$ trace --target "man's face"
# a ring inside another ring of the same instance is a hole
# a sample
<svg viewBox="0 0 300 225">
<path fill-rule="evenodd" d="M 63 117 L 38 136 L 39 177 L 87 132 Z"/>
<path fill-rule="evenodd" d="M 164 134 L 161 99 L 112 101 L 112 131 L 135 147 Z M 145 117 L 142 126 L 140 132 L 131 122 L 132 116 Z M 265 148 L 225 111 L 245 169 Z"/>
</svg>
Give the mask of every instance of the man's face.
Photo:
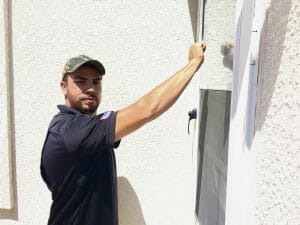
<svg viewBox="0 0 300 225">
<path fill-rule="evenodd" d="M 86 114 L 92 114 L 92 115 L 96 114 L 96 111 L 101 100 L 101 93 L 102 87 L 101 85 L 102 77 L 96 69 L 90 66 L 83 65 L 73 72 L 74 73 L 67 74 L 63 81 L 61 81 L 61 88 L 65 96 L 66 100 L 66 105 L 79 111 Z"/>
</svg>

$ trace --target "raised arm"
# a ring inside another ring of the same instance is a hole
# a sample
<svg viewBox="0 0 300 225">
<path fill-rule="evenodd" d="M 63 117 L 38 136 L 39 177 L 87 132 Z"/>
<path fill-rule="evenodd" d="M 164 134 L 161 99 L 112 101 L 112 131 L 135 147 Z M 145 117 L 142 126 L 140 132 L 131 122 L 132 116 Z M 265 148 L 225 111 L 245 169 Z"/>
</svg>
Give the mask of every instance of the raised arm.
<svg viewBox="0 0 300 225">
<path fill-rule="evenodd" d="M 115 137 L 115 141 L 119 140 L 130 133 L 138 129 L 148 122 L 152 121 L 170 108 L 176 101 L 188 84 L 196 72 L 200 67 L 204 60 L 204 52 L 206 47 L 204 42 L 199 42 L 192 45 L 189 50 L 189 60 L 188 64 L 168 79 L 145 95 L 137 101 L 131 105 L 119 111 L 116 118 Z"/>
</svg>

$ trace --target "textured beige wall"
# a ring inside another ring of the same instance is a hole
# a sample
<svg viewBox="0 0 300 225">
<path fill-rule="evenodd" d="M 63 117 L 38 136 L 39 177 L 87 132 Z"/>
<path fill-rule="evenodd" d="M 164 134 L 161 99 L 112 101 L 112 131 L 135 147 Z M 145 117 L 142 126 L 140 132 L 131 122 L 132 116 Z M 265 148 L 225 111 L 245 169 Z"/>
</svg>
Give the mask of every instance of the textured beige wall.
<svg viewBox="0 0 300 225">
<path fill-rule="evenodd" d="M 100 111 L 119 109 L 126 106 L 160 83 L 187 63 L 187 49 L 193 40 L 193 32 L 190 15 L 195 13 L 194 5 L 196 1 L 178 1 L 160 0 L 148 1 L 88 0 L 20 1 L 12 1 L 12 25 L 15 115 L 18 206 L 17 218 L 13 220 L 0 215 L 0 225 L 35 225 L 46 224 L 51 201 L 50 193 L 40 178 L 39 169 L 40 153 L 48 124 L 53 115 L 57 112 L 56 104 L 64 102 L 59 89 L 59 82 L 62 65 L 68 57 L 80 54 L 86 54 L 101 60 L 106 67 L 107 75 L 104 80 L 103 101 Z M 197 77 L 173 108 L 163 116 L 139 131 L 124 139 L 117 153 L 118 172 L 119 176 L 120 225 L 174 225 L 191 224 L 193 220 L 193 182 L 192 159 L 192 136 L 187 136 L 187 112 L 195 107 L 198 91 Z"/>
<path fill-rule="evenodd" d="M 124 107 L 149 90 L 185 64 L 186 60 L 186 50 L 193 37 L 190 16 L 192 10 L 187 6 L 195 6 L 195 1 L 145 1 L 107 1 L 103 0 L 77 1 L 33 1 L 12 1 L 13 67 L 16 135 L 17 187 L 18 214 L 12 221 L 0 215 L 0 225 L 20 225 L 45 224 L 49 213 L 50 195 L 40 178 L 39 171 L 40 151 L 48 123 L 57 110 L 55 104 L 64 102 L 58 87 L 62 63 L 70 56 L 84 53 L 100 59 L 106 66 L 108 76 L 104 79 L 104 99 L 100 111 L 115 110 Z M 266 11 L 258 87 L 256 126 L 253 149 L 256 153 L 256 174 L 255 211 L 254 219 L 257 224 L 286 224 L 293 225 L 299 223 L 299 160 L 299 51 L 299 3 L 295 0 L 266 0 L 260 3 L 266 5 Z M 172 109 L 156 121 L 125 139 L 117 152 L 117 158 L 119 178 L 120 218 L 121 225 L 173 225 L 192 224 L 193 218 L 192 136 L 187 136 L 187 111 L 196 106 L 197 85 L 197 77 Z M 1 76 L 3 76 L 3 62 L 1 61 Z"/>
<path fill-rule="evenodd" d="M 266 5 L 265 21 L 263 27 L 260 67 L 258 82 L 256 114 L 256 124 L 254 141 L 252 149 L 255 151 L 256 161 L 255 220 L 255 224 L 266 225 L 293 225 L 300 224 L 300 182 L 299 178 L 300 170 L 300 87 L 300 44 L 300 5 L 298 0 L 273 0 L 271 1 L 264 1 Z"/>
</svg>

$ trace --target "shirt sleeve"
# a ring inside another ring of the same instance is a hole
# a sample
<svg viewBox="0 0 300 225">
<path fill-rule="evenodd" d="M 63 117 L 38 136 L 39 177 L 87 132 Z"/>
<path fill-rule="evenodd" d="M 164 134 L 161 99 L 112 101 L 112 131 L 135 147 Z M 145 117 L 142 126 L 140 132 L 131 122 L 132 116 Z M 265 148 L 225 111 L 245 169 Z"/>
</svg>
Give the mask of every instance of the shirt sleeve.
<svg viewBox="0 0 300 225">
<path fill-rule="evenodd" d="M 68 152 L 81 151 L 85 151 L 90 152 L 99 151 L 102 149 L 113 148 L 117 147 L 119 143 L 114 141 L 115 137 L 116 112 L 109 111 L 96 116 L 84 114 L 76 115 L 70 119 L 64 130 L 63 135 L 63 140 L 65 144 L 66 148 Z"/>
</svg>

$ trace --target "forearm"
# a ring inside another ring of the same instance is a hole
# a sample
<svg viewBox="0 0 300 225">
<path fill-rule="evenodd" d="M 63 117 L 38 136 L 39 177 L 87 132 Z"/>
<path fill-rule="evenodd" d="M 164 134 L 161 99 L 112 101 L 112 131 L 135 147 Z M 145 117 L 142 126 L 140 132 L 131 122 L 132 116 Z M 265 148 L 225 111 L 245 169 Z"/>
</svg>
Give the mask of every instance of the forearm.
<svg viewBox="0 0 300 225">
<path fill-rule="evenodd" d="M 201 65 L 203 63 L 196 60 L 191 60 L 187 65 L 172 76 L 167 80 L 152 90 L 135 103 L 140 105 L 140 107 L 145 109 L 148 113 L 147 122 L 153 120 L 166 111 L 174 104 L 186 87 L 191 80 L 198 69 Z"/>
<path fill-rule="evenodd" d="M 115 136 L 115 140 L 118 140 L 132 132 L 138 129 L 146 123 L 156 118 L 167 110 L 173 105 L 184 90 L 196 72 L 202 64 L 204 59 L 205 43 L 201 42 L 193 44 L 190 48 L 189 53 L 189 63 L 183 68 L 176 73 L 167 80 L 158 86 L 131 105 L 119 111 L 118 112 L 116 119 Z"/>
</svg>

